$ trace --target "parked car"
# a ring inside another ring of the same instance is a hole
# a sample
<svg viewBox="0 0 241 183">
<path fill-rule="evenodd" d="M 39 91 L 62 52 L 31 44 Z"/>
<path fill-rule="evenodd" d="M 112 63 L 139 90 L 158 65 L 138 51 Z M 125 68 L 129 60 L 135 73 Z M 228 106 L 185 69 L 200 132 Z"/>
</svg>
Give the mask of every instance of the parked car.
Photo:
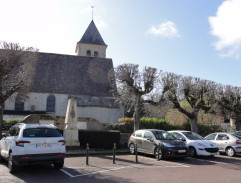
<svg viewBox="0 0 241 183">
<path fill-rule="evenodd" d="M 225 133 L 222 132 L 218 133 L 214 133 L 210 134 L 204 138 L 207 140 L 209 140 L 215 143 L 216 143 L 219 148 L 219 151 L 225 153 L 229 156 L 235 156 L 236 153 L 241 153 L 241 137 L 233 133 Z"/>
<path fill-rule="evenodd" d="M 158 155 L 158 146 L 160 147 L 159 154 L 159 158 L 162 159 L 169 157 L 187 157 L 188 155 L 188 149 L 184 141 L 178 140 L 171 134 L 163 130 L 149 129 L 144 129 L 142 130 L 138 130 L 133 133 L 130 137 L 128 143 L 129 150 L 130 154 L 134 154 L 135 152 L 135 143 L 137 146 L 137 152 L 147 153 L 148 154 L 153 154 L 157 159 Z"/>
<path fill-rule="evenodd" d="M 206 141 L 203 137 L 196 133 L 189 131 L 175 130 L 177 131 L 167 131 L 170 133 L 175 137 L 178 139 L 185 141 L 189 149 L 189 155 L 190 157 L 203 156 L 212 156 L 217 155 L 219 154 L 219 150 L 216 144 L 207 140 Z"/>
<path fill-rule="evenodd" d="M 65 141 L 58 129 L 53 125 L 33 124 L 29 124 L 19 123 L 10 128 L 6 135 L 0 140 L 0 159 L 2 158 L 8 161 L 8 167 L 11 173 L 14 172 L 19 165 L 38 164 L 53 164 L 55 169 L 59 169 L 63 167 L 65 156 L 66 151 L 65 146 Z"/>
<path fill-rule="evenodd" d="M 237 131 L 233 133 L 237 134 L 235 135 L 241 136 L 241 131 Z"/>
</svg>

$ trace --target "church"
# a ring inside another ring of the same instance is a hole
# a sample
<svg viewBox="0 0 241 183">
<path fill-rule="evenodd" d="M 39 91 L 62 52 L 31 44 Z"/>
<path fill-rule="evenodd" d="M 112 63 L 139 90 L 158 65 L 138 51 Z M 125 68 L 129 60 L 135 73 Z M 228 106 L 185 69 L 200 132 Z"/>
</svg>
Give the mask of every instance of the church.
<svg viewBox="0 0 241 183">
<path fill-rule="evenodd" d="M 77 100 L 78 116 L 92 118 L 102 123 L 114 123 L 118 122 L 118 119 L 124 116 L 123 107 L 114 99 L 113 94 L 116 90 L 116 86 L 115 79 L 108 74 L 113 70 L 113 64 L 112 59 L 106 57 L 106 52 L 107 46 L 101 36 L 93 20 L 92 20 L 84 34 L 76 46 L 76 55 L 69 55 L 50 53 L 39 53 L 36 68 L 36 72 L 33 79 L 33 84 L 28 94 L 28 99 L 19 103 L 16 97 L 15 101 L 9 100 L 5 101 L 4 115 L 4 119 L 11 118 L 23 118 L 27 115 L 32 114 L 45 114 L 65 117 L 68 99 L 73 98 Z"/>
</svg>

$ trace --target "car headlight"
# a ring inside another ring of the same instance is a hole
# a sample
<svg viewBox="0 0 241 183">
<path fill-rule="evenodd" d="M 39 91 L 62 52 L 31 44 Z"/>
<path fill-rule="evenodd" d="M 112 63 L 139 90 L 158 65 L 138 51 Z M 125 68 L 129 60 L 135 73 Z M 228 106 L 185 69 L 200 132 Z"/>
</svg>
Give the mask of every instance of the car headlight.
<svg viewBox="0 0 241 183">
<path fill-rule="evenodd" d="M 174 147 L 175 147 L 175 146 L 168 143 L 163 142 L 163 145 L 166 147 L 170 147 L 168 148 Z"/>
</svg>

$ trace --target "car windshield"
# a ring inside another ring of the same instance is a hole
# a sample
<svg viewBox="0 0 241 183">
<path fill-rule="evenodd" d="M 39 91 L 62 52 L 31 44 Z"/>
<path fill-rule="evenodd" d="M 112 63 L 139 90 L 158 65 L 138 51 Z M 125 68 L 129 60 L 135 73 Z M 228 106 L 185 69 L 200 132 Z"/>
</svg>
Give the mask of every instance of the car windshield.
<svg viewBox="0 0 241 183">
<path fill-rule="evenodd" d="M 172 140 L 176 139 L 173 135 L 165 131 L 153 131 L 153 133 L 155 136 L 157 140 Z"/>
<path fill-rule="evenodd" d="M 23 137 L 28 137 L 32 138 L 39 137 L 60 137 L 62 136 L 58 130 L 57 129 L 47 128 L 32 128 L 28 129 L 25 129 L 23 132 Z"/>
<path fill-rule="evenodd" d="M 204 140 L 204 138 L 196 133 L 192 132 L 183 132 L 184 135 L 190 140 Z"/>
</svg>

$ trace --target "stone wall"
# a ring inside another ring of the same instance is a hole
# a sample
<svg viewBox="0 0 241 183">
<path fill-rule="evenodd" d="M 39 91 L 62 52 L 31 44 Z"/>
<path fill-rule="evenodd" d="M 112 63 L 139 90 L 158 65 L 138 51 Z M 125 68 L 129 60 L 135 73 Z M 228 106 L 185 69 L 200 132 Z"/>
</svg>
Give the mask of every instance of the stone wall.
<svg viewBox="0 0 241 183">
<path fill-rule="evenodd" d="M 49 122 L 49 124 L 53 124 L 59 128 L 57 129 L 64 130 L 65 126 L 65 117 L 63 116 L 45 115 L 42 115 L 34 114 L 26 117 L 25 118 L 23 121 L 23 123 L 35 123 L 37 124 L 41 122 L 43 123 L 44 122 L 45 124 Z M 101 131 L 103 130 L 102 124 L 98 121 L 92 118 L 90 118 L 78 117 L 78 122 L 81 123 L 86 123 L 86 129 L 80 129 L 83 130 Z"/>
<path fill-rule="evenodd" d="M 78 57 L 79 56 L 86 56 L 86 53 L 88 50 L 91 51 L 91 57 L 94 57 L 94 52 L 97 51 L 98 53 L 98 57 L 101 58 L 106 58 L 106 50 L 107 46 L 99 45 L 86 44 L 82 43 L 77 43 L 77 49 L 76 49 Z"/>
<path fill-rule="evenodd" d="M 66 112 L 68 99 L 72 97 L 66 94 L 58 94 L 42 93 L 38 93 L 30 92 L 32 93 L 28 93 L 28 98 L 29 99 L 24 102 L 24 111 L 40 111 L 44 112 L 46 111 L 47 103 L 47 97 L 51 95 L 55 96 L 55 112 L 49 112 L 48 114 L 54 115 L 57 116 L 65 116 Z M 111 107 L 96 105 L 98 106 L 91 106 L 85 105 L 87 106 L 78 106 L 77 111 L 78 109 L 78 116 L 81 116 L 85 118 L 93 118 L 95 119 L 101 123 L 117 123 L 119 118 L 121 118 L 124 116 L 124 112 L 122 108 L 121 107 L 111 106 Z M 14 110 L 15 108 L 15 100 L 13 99 L 11 100 L 7 100 L 5 103 L 5 110 Z M 104 96 L 101 101 L 101 102 L 106 101 L 112 100 L 113 99 L 106 98 L 106 100 L 104 100 Z M 84 98 L 84 96 L 77 96 L 77 98 Z"/>
</svg>

